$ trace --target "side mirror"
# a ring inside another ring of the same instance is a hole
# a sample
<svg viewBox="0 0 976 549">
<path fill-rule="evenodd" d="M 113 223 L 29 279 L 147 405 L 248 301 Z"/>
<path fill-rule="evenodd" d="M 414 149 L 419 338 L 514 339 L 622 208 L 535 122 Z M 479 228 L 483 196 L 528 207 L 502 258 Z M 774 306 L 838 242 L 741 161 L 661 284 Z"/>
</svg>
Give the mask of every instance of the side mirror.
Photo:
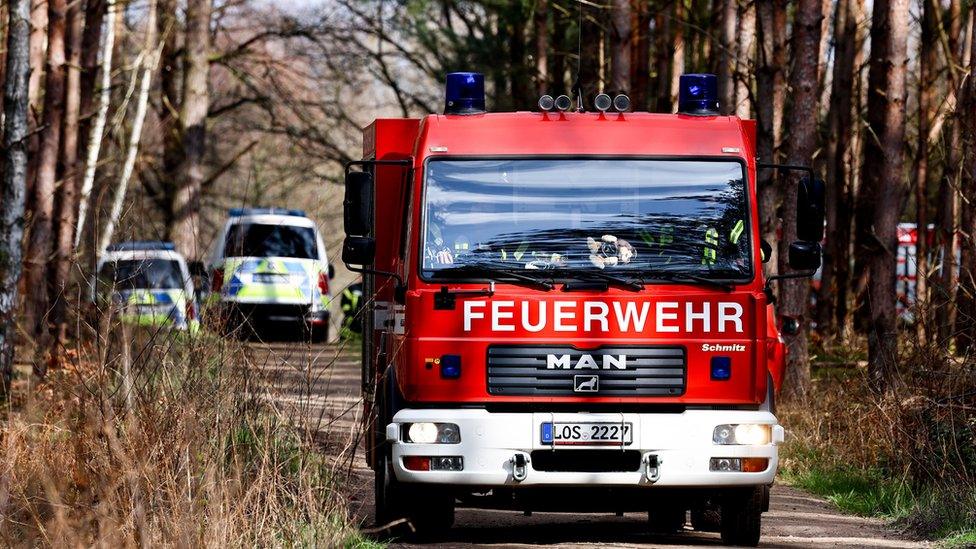
<svg viewBox="0 0 976 549">
<path fill-rule="evenodd" d="M 767 263 L 771 260 L 772 256 L 772 247 L 766 240 L 762 239 L 760 241 L 761 255 L 762 263 Z"/>
<path fill-rule="evenodd" d="M 819 242 L 798 241 L 792 243 L 789 248 L 789 266 L 793 269 L 803 271 L 809 271 L 818 269 L 821 265 L 821 261 L 822 251 Z"/>
<path fill-rule="evenodd" d="M 371 232 L 372 221 L 371 215 L 373 200 L 373 179 L 370 173 L 364 172 L 350 172 L 346 175 L 345 186 L 345 193 L 343 205 L 344 209 L 344 228 L 347 236 L 368 236 Z"/>
<path fill-rule="evenodd" d="M 368 265 L 372 264 L 375 254 L 375 241 L 372 237 L 356 236 L 347 236 L 343 243 L 342 256 L 343 262 L 348 265 Z"/>
<path fill-rule="evenodd" d="M 192 261 L 188 263 L 188 267 L 191 277 L 200 277 L 207 278 L 207 271 L 205 265 L 200 261 Z"/>
<path fill-rule="evenodd" d="M 330 280 L 334 278 L 335 276 L 335 269 L 334 265 L 330 262 L 328 265 L 327 271 L 327 275 Z"/>
<path fill-rule="evenodd" d="M 797 238 L 802 241 L 819 243 L 824 237 L 825 205 L 825 185 L 822 180 L 805 177 L 800 182 L 797 190 L 796 219 Z M 792 245 L 791 247 L 791 259 L 792 257 Z"/>
</svg>

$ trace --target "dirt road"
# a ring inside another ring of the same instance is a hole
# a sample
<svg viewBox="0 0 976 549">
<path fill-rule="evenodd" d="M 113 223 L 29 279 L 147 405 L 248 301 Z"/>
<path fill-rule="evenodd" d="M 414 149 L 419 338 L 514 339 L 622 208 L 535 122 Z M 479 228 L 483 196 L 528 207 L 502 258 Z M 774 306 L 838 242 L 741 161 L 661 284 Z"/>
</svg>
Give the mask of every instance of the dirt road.
<svg viewBox="0 0 976 549">
<path fill-rule="evenodd" d="M 302 343 L 277 343 L 250 346 L 250 362 L 274 373 L 274 392 L 283 409 L 319 432 L 323 443 L 335 457 L 337 465 L 347 468 L 351 472 L 348 497 L 353 510 L 366 526 L 372 525 L 372 473 L 366 467 L 357 445 L 358 437 L 360 372 L 357 346 L 312 346 Z M 721 545 L 718 534 L 686 531 L 676 535 L 664 536 L 647 534 L 645 514 L 607 515 L 579 515 L 559 513 L 535 513 L 528 517 L 516 512 L 458 509 L 455 528 L 436 546 L 449 547 L 469 547 L 488 544 L 494 547 L 644 547 L 648 546 L 689 547 Z M 778 485 L 772 491 L 771 510 L 763 516 L 762 547 L 923 547 L 928 544 L 905 540 L 879 520 L 843 515 L 828 503 L 788 486 Z"/>
</svg>

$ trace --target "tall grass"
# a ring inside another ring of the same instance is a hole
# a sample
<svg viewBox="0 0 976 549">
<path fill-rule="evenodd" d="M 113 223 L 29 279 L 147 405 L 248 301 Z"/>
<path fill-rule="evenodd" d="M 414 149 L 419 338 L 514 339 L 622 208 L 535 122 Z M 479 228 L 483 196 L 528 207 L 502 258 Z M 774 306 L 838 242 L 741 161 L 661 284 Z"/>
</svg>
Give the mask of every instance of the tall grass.
<svg viewBox="0 0 976 549">
<path fill-rule="evenodd" d="M 346 476 L 308 431 L 270 402 L 275 381 L 250 360 L 251 352 L 242 343 L 202 333 L 195 337 L 156 329 L 134 329 L 115 322 L 109 329 L 104 322 L 101 329 L 80 334 L 77 345 L 60 353 L 61 367 L 52 368 L 42 384 L 34 386 L 21 375 L 15 399 L 4 412 L 0 482 L 0 545 L 94 546 L 348 546 L 361 544 L 342 496 Z"/>
<path fill-rule="evenodd" d="M 865 367 L 861 366 L 815 368 L 815 387 L 807 400 L 784 403 L 778 414 L 789 431 L 781 465 L 785 480 L 824 496 L 848 512 L 892 518 L 905 529 L 922 537 L 963 539 L 976 529 L 976 361 L 952 356 L 937 346 L 915 341 L 902 349 L 901 383 L 883 395 L 869 392 Z"/>
</svg>

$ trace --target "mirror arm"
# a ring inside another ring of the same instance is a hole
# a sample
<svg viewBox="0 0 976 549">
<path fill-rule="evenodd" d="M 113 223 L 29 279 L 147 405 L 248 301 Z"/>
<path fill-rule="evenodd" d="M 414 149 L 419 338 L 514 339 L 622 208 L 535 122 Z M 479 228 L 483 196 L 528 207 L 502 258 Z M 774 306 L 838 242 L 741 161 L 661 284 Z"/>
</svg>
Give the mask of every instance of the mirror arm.
<svg viewBox="0 0 976 549">
<path fill-rule="evenodd" d="M 385 165 L 399 165 L 407 167 L 411 167 L 413 164 L 413 157 L 409 157 L 402 159 L 380 160 L 357 160 L 346 162 L 344 165 L 344 176 L 347 176 L 353 167 L 357 166 L 364 169 L 366 166 Z"/>
<path fill-rule="evenodd" d="M 406 286 L 402 277 L 397 273 L 369 268 L 364 266 L 359 266 L 357 267 L 349 264 L 345 264 L 348 270 L 355 273 L 377 275 L 389 277 L 395 279 L 394 296 L 396 302 L 402 304 L 405 298 Z"/>
<path fill-rule="evenodd" d="M 762 163 L 756 162 L 756 169 L 772 169 L 782 171 L 798 171 L 807 173 L 811 179 L 815 178 L 814 170 L 811 167 L 799 165 L 794 165 L 770 163 Z"/>
<path fill-rule="evenodd" d="M 775 281 L 791 279 L 808 278 L 813 277 L 820 268 L 816 269 L 773 275 L 767 277 L 763 290 L 767 297 L 768 302 L 771 304 L 775 304 L 775 298 L 772 293 L 771 288 L 771 283 Z"/>
</svg>

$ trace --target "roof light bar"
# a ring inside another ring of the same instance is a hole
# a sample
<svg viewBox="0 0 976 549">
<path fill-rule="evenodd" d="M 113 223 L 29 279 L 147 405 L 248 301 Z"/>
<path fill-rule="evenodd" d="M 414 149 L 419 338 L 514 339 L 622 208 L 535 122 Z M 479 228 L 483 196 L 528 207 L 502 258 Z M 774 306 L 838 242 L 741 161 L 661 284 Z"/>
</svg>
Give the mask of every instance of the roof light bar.
<svg viewBox="0 0 976 549">
<path fill-rule="evenodd" d="M 306 217 L 306 211 L 299 209 L 288 209 L 268 207 L 261 207 L 257 208 L 233 208 L 229 210 L 229 217 L 238 217 L 254 215 L 277 215 L 301 217 Z"/>
<path fill-rule="evenodd" d="M 173 242 L 153 241 L 129 241 L 112 244 L 107 247 L 106 251 L 112 252 L 119 251 L 175 251 L 175 246 Z"/>
<path fill-rule="evenodd" d="M 484 78 L 482 74 L 474 72 L 456 72 L 447 74 L 445 87 L 446 97 L 444 113 L 461 115 L 485 113 L 485 99 Z"/>
<path fill-rule="evenodd" d="M 685 74 L 680 76 L 679 89 L 679 105 L 678 112 L 682 114 L 700 116 L 716 116 L 720 114 L 720 107 L 717 90 L 717 77 L 712 74 Z"/>
</svg>

